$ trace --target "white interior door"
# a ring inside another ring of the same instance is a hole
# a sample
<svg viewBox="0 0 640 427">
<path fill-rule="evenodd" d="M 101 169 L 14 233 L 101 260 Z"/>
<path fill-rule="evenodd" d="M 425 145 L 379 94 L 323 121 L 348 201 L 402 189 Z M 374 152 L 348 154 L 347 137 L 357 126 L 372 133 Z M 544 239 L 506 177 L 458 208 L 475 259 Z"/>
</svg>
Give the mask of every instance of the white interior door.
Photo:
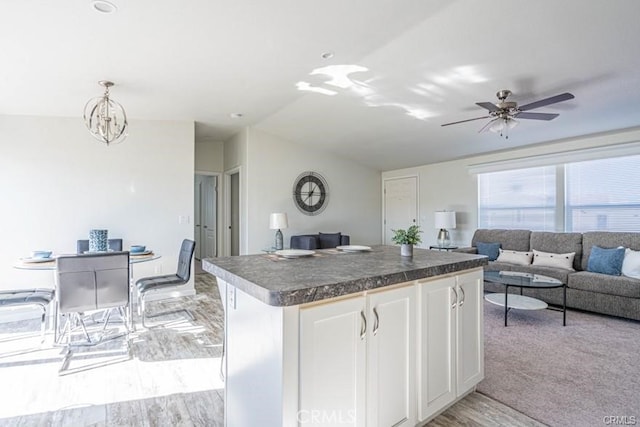
<svg viewBox="0 0 640 427">
<path fill-rule="evenodd" d="M 416 175 L 411 177 L 393 178 L 384 180 L 384 216 L 383 220 L 384 224 L 384 244 L 388 245 L 393 244 L 391 238 L 393 235 L 392 229 L 406 229 L 412 225 L 417 224 L 418 212 L 417 179 Z"/>
</svg>

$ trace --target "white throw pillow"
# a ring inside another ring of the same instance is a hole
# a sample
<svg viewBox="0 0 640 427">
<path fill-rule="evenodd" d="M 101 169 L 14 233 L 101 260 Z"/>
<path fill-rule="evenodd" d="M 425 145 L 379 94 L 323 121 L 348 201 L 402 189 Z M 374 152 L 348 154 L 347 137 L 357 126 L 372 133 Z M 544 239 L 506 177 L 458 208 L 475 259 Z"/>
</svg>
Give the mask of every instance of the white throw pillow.
<svg viewBox="0 0 640 427">
<path fill-rule="evenodd" d="M 629 277 L 634 278 L 640 279 L 640 251 L 635 251 L 628 248 L 625 251 L 625 255 L 624 260 L 622 266 L 622 275 Z"/>
<path fill-rule="evenodd" d="M 508 250 L 499 249 L 499 255 L 496 261 L 501 262 L 509 263 L 519 265 L 530 265 L 532 260 L 533 254 L 532 252 L 523 252 Z"/>
<path fill-rule="evenodd" d="M 575 252 L 561 254 L 538 251 L 534 249 L 533 252 L 533 261 L 532 265 L 537 266 L 551 267 L 565 269 L 574 271 L 573 264 L 575 256 Z"/>
</svg>

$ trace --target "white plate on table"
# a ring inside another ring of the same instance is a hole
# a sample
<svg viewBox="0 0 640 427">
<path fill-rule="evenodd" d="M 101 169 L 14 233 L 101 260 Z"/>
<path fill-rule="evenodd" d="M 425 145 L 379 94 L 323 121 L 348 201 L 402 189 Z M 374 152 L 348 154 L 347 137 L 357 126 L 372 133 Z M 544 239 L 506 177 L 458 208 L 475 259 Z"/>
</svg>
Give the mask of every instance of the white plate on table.
<svg viewBox="0 0 640 427">
<path fill-rule="evenodd" d="M 371 251 L 371 247 L 367 246 L 357 245 L 344 245 L 342 246 L 337 246 L 336 249 L 347 252 L 360 252 Z"/>
<path fill-rule="evenodd" d="M 27 257 L 25 258 L 21 258 L 21 261 L 25 263 L 40 263 L 53 261 L 56 259 L 52 257 L 44 258 L 37 258 Z"/>
<path fill-rule="evenodd" d="M 150 255 L 152 252 L 152 250 L 147 250 L 143 251 L 135 252 L 130 252 L 130 256 L 137 256 Z"/>
<path fill-rule="evenodd" d="M 311 250 L 290 249 L 288 250 L 281 250 L 275 251 L 275 254 L 282 257 L 287 258 L 295 258 L 306 257 L 311 256 L 315 254 L 315 251 Z"/>
</svg>

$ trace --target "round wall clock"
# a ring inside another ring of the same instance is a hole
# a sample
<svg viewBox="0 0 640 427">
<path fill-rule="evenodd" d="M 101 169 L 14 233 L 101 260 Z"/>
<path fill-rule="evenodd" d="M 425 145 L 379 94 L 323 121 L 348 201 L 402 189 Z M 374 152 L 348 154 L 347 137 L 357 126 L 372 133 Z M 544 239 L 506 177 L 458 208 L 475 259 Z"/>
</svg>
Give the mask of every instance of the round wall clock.
<svg viewBox="0 0 640 427">
<path fill-rule="evenodd" d="M 327 207 L 329 193 L 328 189 L 328 185 L 325 179 L 319 173 L 308 171 L 299 175 L 294 182 L 293 193 L 294 202 L 297 208 L 303 213 L 307 215 L 316 215 L 322 212 Z"/>
</svg>

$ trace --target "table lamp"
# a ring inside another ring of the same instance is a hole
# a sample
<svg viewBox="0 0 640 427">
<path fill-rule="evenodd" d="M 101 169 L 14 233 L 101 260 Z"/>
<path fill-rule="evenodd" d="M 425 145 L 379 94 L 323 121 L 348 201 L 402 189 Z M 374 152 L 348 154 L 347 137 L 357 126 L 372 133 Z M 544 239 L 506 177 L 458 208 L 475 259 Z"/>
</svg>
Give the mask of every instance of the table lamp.
<svg viewBox="0 0 640 427">
<path fill-rule="evenodd" d="M 272 213 L 270 216 L 270 229 L 276 229 L 275 242 L 275 250 L 283 250 L 283 234 L 280 230 L 288 227 L 287 213 Z"/>
<path fill-rule="evenodd" d="M 450 242 L 450 237 L 449 233 L 447 229 L 456 229 L 456 224 L 455 211 L 435 211 L 435 228 L 440 229 L 438 233 L 437 240 L 439 246 L 444 247 L 449 246 Z"/>
</svg>

